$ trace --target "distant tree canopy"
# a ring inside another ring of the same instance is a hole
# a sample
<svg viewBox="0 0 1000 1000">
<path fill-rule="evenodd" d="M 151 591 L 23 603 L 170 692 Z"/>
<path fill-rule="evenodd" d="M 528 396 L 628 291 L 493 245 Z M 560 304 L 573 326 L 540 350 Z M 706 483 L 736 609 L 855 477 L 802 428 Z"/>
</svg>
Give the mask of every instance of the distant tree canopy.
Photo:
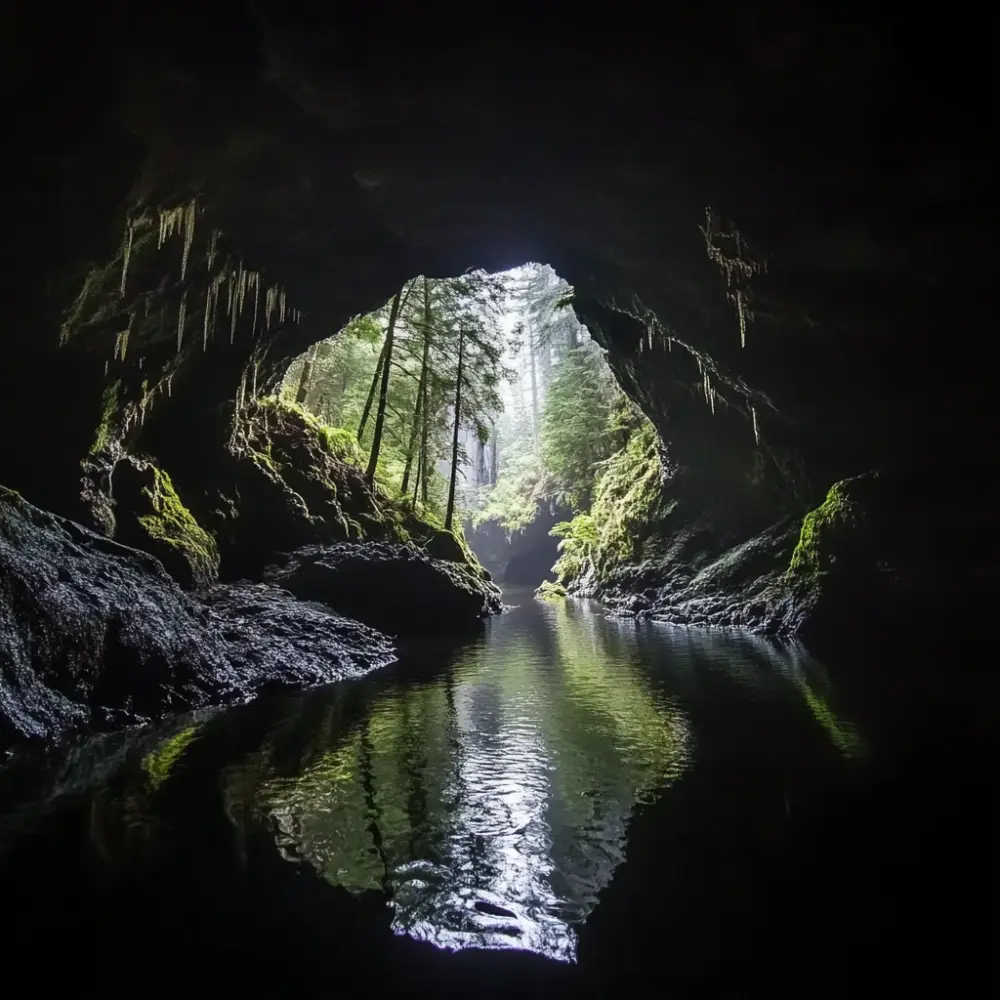
<svg viewBox="0 0 1000 1000">
<path fill-rule="evenodd" d="M 627 406 L 601 353 L 571 309 L 572 289 L 547 266 L 530 264 L 503 274 L 469 273 L 452 279 L 413 278 L 377 312 L 355 318 L 338 334 L 314 346 L 290 366 L 280 391 L 285 400 L 302 406 L 326 424 L 352 432 L 366 456 L 369 477 L 451 529 L 469 518 L 475 524 L 491 518 L 511 532 L 527 526 L 543 506 L 555 503 L 581 514 L 590 510 L 601 465 L 628 441 L 622 411 Z"/>
</svg>

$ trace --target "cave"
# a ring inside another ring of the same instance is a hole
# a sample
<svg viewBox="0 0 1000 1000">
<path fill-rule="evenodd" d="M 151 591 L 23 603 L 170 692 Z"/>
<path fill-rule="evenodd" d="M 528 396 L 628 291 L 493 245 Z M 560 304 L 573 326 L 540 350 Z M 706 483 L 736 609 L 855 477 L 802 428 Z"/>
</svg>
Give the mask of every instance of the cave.
<svg viewBox="0 0 1000 1000">
<path fill-rule="evenodd" d="M 983 620 L 997 568 L 991 371 L 977 351 L 991 321 L 994 284 L 983 69 L 965 25 L 916 23 L 911 15 L 792 13 L 780 5 L 619 16 L 490 10 L 488 31 L 463 17 L 369 5 L 342 15 L 299 4 L 226 0 L 191 17 L 174 8 L 69 11 L 55 26 L 41 9 L 16 4 L 3 32 L 9 82 L 3 362 L 0 377 L 0 752 L 30 761 L 33 747 L 105 733 L 108 761 L 145 755 L 146 794 L 177 757 L 222 760 L 228 731 L 208 714 L 177 730 L 176 716 L 341 681 L 358 701 L 294 702 L 299 721 L 315 708 L 330 731 L 378 702 L 364 675 L 407 657 L 408 643 L 449 642 L 433 655 L 463 671 L 506 611 L 507 585 L 541 587 L 536 615 L 570 629 L 592 605 L 611 617 L 585 627 L 621 659 L 666 628 L 679 663 L 713 664 L 700 635 L 733 635 L 754 677 L 774 668 L 761 637 L 863 651 L 864 666 L 833 673 L 867 707 L 903 681 L 870 650 L 900 634 L 927 640 L 937 626 Z M 511 272 L 544 262 L 568 287 L 560 306 L 587 332 L 634 420 L 591 512 L 548 499 L 523 531 L 440 515 L 382 489 L 372 468 L 309 410 L 281 403 L 289 376 L 360 317 L 390 311 L 408 283 Z M 977 753 L 985 726 L 957 721 L 980 700 L 981 676 L 941 677 L 925 651 L 925 673 L 949 687 L 949 754 Z M 232 905 L 267 908 L 296 892 L 267 838 L 239 843 L 225 863 L 252 867 L 268 892 Z M 667 748 L 631 701 L 605 710 L 663 770 L 688 744 L 677 719 Z M 497 719 L 500 682 L 490 676 L 464 701 L 442 687 L 440 719 Z M 809 706 L 811 725 L 844 735 L 804 659 L 781 675 Z M 493 973 L 391 945 L 379 959 L 479 984 Z M 375 809 L 368 722 L 357 744 L 358 811 Z M 311 905 L 347 915 L 336 925 L 351 940 L 351 903 L 310 873 Z M 852 802 L 868 823 L 901 833 L 916 776 L 883 815 Z M 277 739 L 240 773 L 249 784 L 289 767 Z M 589 664 L 586 643 L 567 652 L 548 632 L 534 631 L 538 654 Z M 579 675 L 568 706 L 627 683 Z M 637 875 L 611 882 L 606 914 L 626 913 Z M 816 792 L 796 837 L 822 836 L 827 815 Z M 511 902 L 483 892 L 476 919 L 513 920 Z M 643 846 L 657 842 L 652 818 L 629 807 L 606 822 L 643 826 Z M 499 974 L 534 985 L 550 973 L 530 962 Z M 782 882 L 796 878 L 760 848 L 759 870 Z M 469 820 L 470 858 L 490 839 Z M 243 704 L 243 738 L 264 723 Z M 72 773 L 89 788 L 99 770 L 88 763 Z M 390 884 L 365 870 L 358 893 Z M 166 726 L 166 743 L 151 751 L 151 724 Z M 129 896 L 127 871 L 115 869 L 114 891 Z M 593 935 L 626 933 L 595 917 Z M 363 919 L 385 931 L 378 906 Z"/>
</svg>

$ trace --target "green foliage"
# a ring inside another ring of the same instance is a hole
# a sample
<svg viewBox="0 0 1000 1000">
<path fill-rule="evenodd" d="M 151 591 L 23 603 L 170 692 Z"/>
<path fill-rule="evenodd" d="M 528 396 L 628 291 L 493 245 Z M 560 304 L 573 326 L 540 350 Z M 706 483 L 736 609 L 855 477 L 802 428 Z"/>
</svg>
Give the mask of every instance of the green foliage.
<svg viewBox="0 0 1000 1000">
<path fill-rule="evenodd" d="M 474 527 L 491 520 L 495 521 L 509 533 L 519 532 L 533 522 L 541 505 L 551 493 L 539 456 L 529 449 L 512 454 L 512 448 L 504 456 L 504 471 L 495 485 L 484 492 L 482 504 L 470 517 Z"/>
<path fill-rule="evenodd" d="M 645 419 L 640 428 L 630 436 L 626 445 L 605 463 L 596 488 L 592 514 L 599 529 L 599 540 L 595 550 L 595 563 L 601 570 L 639 555 L 640 544 L 650 525 L 667 512 L 660 509 L 664 471 L 660 456 L 661 443 L 652 423 Z"/>
<path fill-rule="evenodd" d="M 644 420 L 624 446 L 602 465 L 595 489 L 595 500 L 589 513 L 578 515 L 571 521 L 558 523 L 550 533 L 562 539 L 559 545 L 560 555 L 554 569 L 561 584 L 568 584 L 578 579 L 592 567 L 603 576 L 625 561 L 641 558 L 643 543 L 658 523 L 670 513 L 670 507 L 663 502 L 662 488 L 664 472 L 660 457 L 660 441 L 650 421 Z"/>
<path fill-rule="evenodd" d="M 553 570 L 561 584 L 571 582 L 581 576 L 587 563 L 599 543 L 599 535 L 593 517 L 589 514 L 579 514 L 571 521 L 558 522 L 551 530 L 550 535 L 561 539 L 558 546 L 559 556 Z"/>
<path fill-rule="evenodd" d="M 95 435 L 94 441 L 90 449 L 90 454 L 95 455 L 103 451 L 107 444 L 111 429 L 111 424 L 117 409 L 119 395 L 121 384 L 120 380 L 116 380 L 105 387 L 102 397 L 101 415 Z"/>
<path fill-rule="evenodd" d="M 545 402 L 542 422 L 540 449 L 542 464 L 550 481 L 552 498 L 576 511 L 589 509 L 591 503 L 597 465 L 610 457 L 614 450 L 614 414 L 619 392 L 608 367 L 596 345 L 590 342 L 568 351 L 553 371 Z"/>
<path fill-rule="evenodd" d="M 476 272 L 449 279 L 413 279 L 402 290 L 394 334 L 384 421 L 374 480 L 389 494 L 413 506 L 418 463 L 426 442 L 425 460 L 420 469 L 419 505 L 424 514 L 443 515 L 448 484 L 443 465 L 450 462 L 457 369 L 458 330 L 462 331 L 464 346 L 461 425 L 470 428 L 480 441 L 489 440 L 491 423 L 502 407 L 498 389 L 506 374 L 503 364 L 503 339 L 498 322 L 506 292 L 504 277 Z M 291 364 L 280 391 L 283 402 L 298 402 L 322 423 L 345 429 L 336 431 L 346 449 L 346 435 L 354 436 L 363 426 L 358 454 L 365 455 L 371 447 L 379 400 L 380 369 L 389 311 L 387 306 L 374 313 L 354 319 L 342 331 Z M 355 463 L 356 455 L 345 453 L 345 459 Z"/>
<path fill-rule="evenodd" d="M 151 513 L 138 516 L 138 522 L 150 539 L 167 546 L 183 556 L 191 569 L 193 580 L 202 583 L 215 579 L 218 575 L 219 557 L 215 541 L 198 523 L 179 498 L 167 473 L 151 465 L 152 485 L 143 487 L 142 491 L 151 508 Z"/>
<path fill-rule="evenodd" d="M 282 497 L 275 515 L 276 521 L 285 518 L 300 519 L 306 534 L 297 544 L 318 539 L 382 540 L 418 546 L 435 558 L 458 564 L 461 570 L 479 577 L 485 573 L 463 538 L 445 530 L 435 513 L 424 510 L 418 514 L 399 498 L 396 490 L 377 479 L 372 489 L 363 477 L 365 460 L 351 430 L 328 427 L 305 409 L 278 396 L 261 399 L 242 413 L 240 433 L 236 437 L 242 454 L 271 487 L 267 494 Z"/>
</svg>

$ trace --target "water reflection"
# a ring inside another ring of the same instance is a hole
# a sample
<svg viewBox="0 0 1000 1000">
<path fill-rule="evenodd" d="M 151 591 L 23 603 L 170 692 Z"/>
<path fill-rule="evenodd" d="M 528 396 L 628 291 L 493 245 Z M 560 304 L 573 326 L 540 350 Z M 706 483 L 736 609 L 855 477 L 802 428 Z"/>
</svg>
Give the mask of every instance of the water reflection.
<svg viewBox="0 0 1000 1000">
<path fill-rule="evenodd" d="M 380 690 L 365 716 L 295 777 L 269 776 L 255 792 L 256 817 L 274 822 L 286 856 L 308 861 L 329 879 L 352 890 L 383 888 L 391 898 L 395 930 L 448 947 L 517 947 L 571 960 L 576 946 L 572 926 L 583 920 L 623 856 L 625 824 L 634 805 L 677 778 L 688 760 L 690 736 L 686 718 L 664 693 L 655 691 L 634 657 L 609 655 L 593 616 L 574 607 L 531 604 L 494 624 L 487 639 L 456 654 L 450 669 L 432 681 Z"/>
<path fill-rule="evenodd" d="M 513 612 L 491 622 L 483 638 L 457 649 L 427 644 L 406 654 L 398 666 L 364 679 L 195 717 L 74 752 L 73 776 L 41 762 L 84 812 L 89 849 L 102 866 L 140 874 L 166 863 L 180 895 L 178 878 L 196 886 L 208 872 L 243 872 L 264 838 L 279 867 L 302 866 L 354 894 L 373 890 L 389 903 L 393 930 L 450 949 L 478 947 L 523 949 L 572 962 L 579 929 L 625 856 L 628 821 L 637 806 L 659 796 L 667 823 L 681 783 L 701 789 L 713 813 L 687 820 L 693 830 L 710 825 L 729 801 L 747 830 L 766 830 L 787 817 L 796 786 L 804 787 L 821 768 L 863 752 L 859 734 L 838 715 L 824 669 L 800 647 L 733 632 L 713 632 L 618 620 L 586 602 L 541 603 L 524 594 Z M 55 807 L 53 795 L 16 813 L 19 837 L 41 827 Z"/>
</svg>

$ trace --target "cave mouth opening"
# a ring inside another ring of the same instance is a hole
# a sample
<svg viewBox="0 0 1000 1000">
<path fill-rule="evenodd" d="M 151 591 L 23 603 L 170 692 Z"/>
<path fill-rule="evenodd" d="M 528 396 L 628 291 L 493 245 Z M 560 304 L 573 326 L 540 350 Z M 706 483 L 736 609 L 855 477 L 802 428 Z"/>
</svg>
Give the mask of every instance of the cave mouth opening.
<svg viewBox="0 0 1000 1000">
<path fill-rule="evenodd" d="M 317 421 L 331 448 L 345 461 L 362 469 L 385 491 L 423 519 L 459 533 L 494 579 L 510 587 L 535 587 L 573 578 L 593 530 L 595 502 L 608 464 L 648 422 L 620 390 L 603 352 L 573 309 L 574 288 L 549 265 L 529 262 L 501 272 L 470 271 L 453 278 L 412 277 L 377 310 L 359 316 L 291 361 L 269 405 L 295 408 Z"/>
</svg>

